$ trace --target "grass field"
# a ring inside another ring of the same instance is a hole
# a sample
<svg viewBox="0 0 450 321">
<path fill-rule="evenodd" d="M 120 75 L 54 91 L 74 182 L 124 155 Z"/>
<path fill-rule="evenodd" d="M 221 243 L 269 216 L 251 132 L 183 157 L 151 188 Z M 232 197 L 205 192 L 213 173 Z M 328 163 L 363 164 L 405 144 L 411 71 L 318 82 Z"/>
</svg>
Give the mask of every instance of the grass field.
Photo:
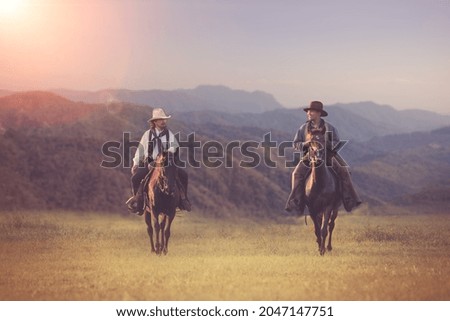
<svg viewBox="0 0 450 321">
<path fill-rule="evenodd" d="M 277 221 L 223 220 L 207 218 L 194 214 L 185 214 L 174 221 L 168 255 L 159 257 L 151 254 L 145 224 L 142 217 L 88 213 L 4 213 L 0 214 L 0 300 L 450 300 L 450 217 L 445 215 L 373 216 L 353 214 L 338 216 L 334 239 L 334 250 L 322 257 L 318 253 L 311 221 L 305 226 L 303 218 Z"/>
</svg>

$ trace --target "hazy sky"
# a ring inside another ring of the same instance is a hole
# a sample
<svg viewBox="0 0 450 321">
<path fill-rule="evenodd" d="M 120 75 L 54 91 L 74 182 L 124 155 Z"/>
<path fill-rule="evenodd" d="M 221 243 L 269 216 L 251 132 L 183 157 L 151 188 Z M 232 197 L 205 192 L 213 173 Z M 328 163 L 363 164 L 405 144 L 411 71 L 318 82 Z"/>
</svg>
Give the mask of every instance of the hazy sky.
<svg viewBox="0 0 450 321">
<path fill-rule="evenodd" d="M 221 0 L 0 0 L 0 89 L 22 90 L 60 88 L 95 90 L 108 88 L 149 89 L 193 88 L 201 84 L 221 84 L 237 89 L 267 91 L 287 107 L 306 105 L 310 100 L 320 99 L 326 104 L 368 100 L 391 105 L 398 109 L 418 108 L 450 113 L 450 0 L 406 0 L 402 1 L 368 0 Z"/>
</svg>

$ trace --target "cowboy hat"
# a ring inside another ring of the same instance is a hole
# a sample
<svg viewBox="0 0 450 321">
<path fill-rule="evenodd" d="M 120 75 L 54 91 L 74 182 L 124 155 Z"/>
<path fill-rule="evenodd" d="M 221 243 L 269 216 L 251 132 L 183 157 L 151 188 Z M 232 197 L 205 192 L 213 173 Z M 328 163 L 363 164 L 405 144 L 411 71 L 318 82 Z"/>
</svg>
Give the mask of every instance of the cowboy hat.
<svg viewBox="0 0 450 321">
<path fill-rule="evenodd" d="M 150 122 L 156 120 L 163 119 L 167 119 L 171 118 L 171 115 L 166 115 L 165 111 L 161 108 L 154 108 L 152 112 L 152 117 L 147 121 Z"/>
<path fill-rule="evenodd" d="M 310 104 L 309 108 L 305 108 L 303 109 L 306 113 L 308 110 L 312 110 L 320 112 L 322 117 L 324 117 L 328 115 L 328 113 L 327 112 L 323 110 L 323 106 L 322 102 L 318 101 L 312 101 Z"/>
</svg>

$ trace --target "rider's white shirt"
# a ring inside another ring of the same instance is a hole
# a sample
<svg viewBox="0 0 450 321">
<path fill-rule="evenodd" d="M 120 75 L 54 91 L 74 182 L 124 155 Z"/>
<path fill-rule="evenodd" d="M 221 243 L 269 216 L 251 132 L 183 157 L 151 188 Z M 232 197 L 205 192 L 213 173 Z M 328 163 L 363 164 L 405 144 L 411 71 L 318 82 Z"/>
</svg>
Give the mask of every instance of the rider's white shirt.
<svg viewBox="0 0 450 321">
<path fill-rule="evenodd" d="M 136 165 L 145 160 L 148 156 L 149 135 L 150 129 L 143 134 L 143 135 L 140 141 L 139 146 L 135 153 L 133 160 L 133 164 Z M 169 148 L 167 151 L 174 154 L 179 146 L 179 144 L 174 134 L 169 130 Z M 152 158 L 155 160 L 160 151 L 156 143 L 153 148 Z M 162 146 L 165 146 L 166 140 L 166 135 L 160 136 Z M 157 135 L 161 134 L 161 130 L 155 129 Z"/>
</svg>

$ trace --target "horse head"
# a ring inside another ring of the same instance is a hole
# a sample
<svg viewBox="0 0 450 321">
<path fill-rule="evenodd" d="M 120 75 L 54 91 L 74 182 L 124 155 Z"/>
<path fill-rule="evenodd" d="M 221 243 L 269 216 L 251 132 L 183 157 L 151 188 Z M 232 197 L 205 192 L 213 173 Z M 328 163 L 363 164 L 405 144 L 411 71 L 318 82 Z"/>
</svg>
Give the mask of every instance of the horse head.
<svg viewBox="0 0 450 321">
<path fill-rule="evenodd" d="M 310 141 L 308 145 L 308 156 L 311 167 L 320 167 L 323 163 L 325 160 L 326 155 L 324 145 L 322 144 L 318 141 Z"/>
</svg>

